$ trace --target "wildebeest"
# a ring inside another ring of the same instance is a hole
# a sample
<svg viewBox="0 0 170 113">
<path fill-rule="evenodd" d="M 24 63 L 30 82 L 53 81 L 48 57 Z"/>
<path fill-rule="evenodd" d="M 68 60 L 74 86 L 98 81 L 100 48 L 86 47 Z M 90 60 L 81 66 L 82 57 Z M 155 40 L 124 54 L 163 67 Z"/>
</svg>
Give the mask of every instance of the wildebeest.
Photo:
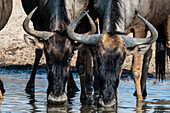
<svg viewBox="0 0 170 113">
<path fill-rule="evenodd" d="M 27 84 L 26 89 L 25 89 L 27 93 L 31 93 L 34 92 L 35 82 L 35 76 L 38 66 L 38 65 L 43 53 L 43 51 L 41 47 L 35 47 L 36 49 L 35 53 L 36 57 L 35 58 L 33 70 L 31 74 L 30 78 Z M 42 14 L 44 17 L 47 17 L 48 16 L 44 16 L 45 15 L 41 12 L 45 12 L 40 10 L 43 10 L 45 9 L 41 9 L 39 10 L 41 11 L 36 11 L 36 14 L 33 14 L 37 16 L 33 16 L 32 20 L 33 22 L 34 28 L 38 30 L 48 30 L 53 31 L 55 28 L 52 29 L 48 27 L 50 26 L 45 24 L 50 24 L 50 20 L 46 20 L 45 18 L 44 19 L 41 18 Z M 47 7 L 45 6 L 41 6 L 43 2 L 44 1 L 40 1 L 40 2 L 36 0 L 22 0 L 22 4 L 24 9 L 27 14 L 29 14 L 36 6 Z M 75 84 L 74 80 L 73 79 L 71 75 L 70 77 L 70 81 L 68 87 L 70 88 L 67 88 L 73 91 L 73 92 L 79 90 Z M 35 46 L 30 43 L 29 42 L 29 41 L 25 41 L 30 44 L 32 45 L 30 46 Z M 54 19 L 51 19 L 55 21 L 55 17 Z M 51 17 L 49 17 L 49 18 L 53 18 Z M 56 1 L 51 1 L 54 2 Z M 53 5 L 52 8 L 54 7 Z M 71 74 L 71 69 L 70 72 Z M 53 13 L 55 13 L 54 11 Z M 60 19 L 59 21 L 61 21 Z M 25 39 L 27 40 L 27 38 Z"/>
<path fill-rule="evenodd" d="M 101 32 L 111 37 L 115 36 L 115 34 L 120 34 L 124 33 L 127 34 L 130 30 L 134 32 L 134 37 L 145 37 L 146 32 L 147 28 L 144 23 L 143 24 L 139 18 L 138 19 L 136 13 L 140 14 L 155 26 L 156 26 L 159 33 L 159 37 L 158 41 L 164 39 L 165 39 L 165 34 L 164 27 L 163 25 L 167 18 L 170 13 L 170 0 L 158 1 L 160 0 L 137 0 L 133 1 L 125 0 L 127 1 L 119 0 L 110 0 L 106 1 L 102 0 L 94 0 L 94 7 L 98 17 L 100 21 L 100 24 Z M 116 92 L 119 81 L 119 75 L 121 71 L 117 68 L 122 64 L 123 59 L 121 59 L 120 55 L 123 54 L 123 49 L 121 54 L 116 54 L 116 50 L 118 51 L 119 49 L 115 47 L 115 51 L 114 48 L 113 43 L 111 47 L 111 41 L 112 39 L 104 35 L 99 35 L 102 36 L 98 41 L 97 46 L 98 65 L 98 69 L 99 73 L 98 77 L 100 89 L 100 102 L 103 106 L 107 106 L 114 105 L 114 99 L 116 99 Z M 134 56 L 132 66 L 132 75 L 134 79 L 136 89 L 136 93 L 138 100 L 143 100 L 143 99 L 142 95 L 146 97 L 146 80 L 147 74 L 146 74 L 142 76 L 142 67 L 141 56 Z M 83 36 L 86 38 L 80 38 L 81 37 L 76 35 L 76 37 L 73 36 L 73 39 L 83 43 L 87 43 L 87 45 L 88 39 L 92 41 L 95 36 L 91 36 L 87 37 L 88 36 Z M 143 69 L 148 67 L 145 63 L 144 63 Z M 161 64 L 160 63 L 159 68 L 161 68 Z M 145 61 L 149 59 L 144 59 Z M 159 72 L 161 73 L 160 69 Z M 115 39 L 117 38 L 112 38 Z M 161 59 L 163 58 L 158 58 Z M 142 83 L 142 88 L 141 86 Z"/>
<path fill-rule="evenodd" d="M 144 22 L 149 28 L 151 32 L 151 36 L 150 37 L 145 39 L 139 38 L 135 38 L 123 35 L 117 35 L 119 34 L 112 35 L 104 33 L 100 34 L 90 35 L 84 35 L 78 34 L 74 32 L 75 27 L 80 20 L 83 16 L 82 14 L 81 16 L 73 21 L 67 28 L 67 33 L 70 38 L 85 44 L 96 45 L 97 43 L 98 65 L 98 69 L 99 73 L 98 77 L 100 90 L 99 103 L 103 106 L 111 106 L 115 105 L 117 96 L 116 97 L 116 93 L 119 81 L 119 78 L 121 74 L 122 68 L 126 55 L 127 51 L 127 47 L 128 48 L 136 47 L 133 51 L 135 51 L 134 54 L 142 54 L 146 52 L 149 48 L 147 47 L 154 42 L 155 42 L 158 36 L 157 30 L 147 21 L 139 15 L 138 15 Z M 134 50 L 137 48 L 141 50 Z"/>
<path fill-rule="evenodd" d="M 34 14 L 32 20 L 35 27 L 35 29 L 39 29 L 39 31 L 33 30 L 29 29 L 28 24 L 30 17 L 31 19 L 32 13 L 30 13 L 24 23 L 24 28 L 27 33 L 35 37 L 34 39 L 28 38 L 28 40 L 31 39 L 33 43 L 34 42 L 39 43 L 39 48 L 43 46 L 46 58 L 47 71 L 49 84 L 48 87 L 47 94 L 47 98 L 49 103 L 61 103 L 67 100 L 67 97 L 65 91 L 65 84 L 69 77 L 70 60 L 73 54 L 74 41 L 70 40 L 66 33 L 66 29 L 67 27 L 73 20 L 87 9 L 89 2 L 84 0 L 78 1 L 72 1 L 68 0 L 60 1 L 55 0 L 47 1 L 42 1 L 40 0 L 37 4 L 38 8 Z M 88 22 L 88 19 L 86 19 L 86 25 L 88 24 L 81 32 L 85 33 L 86 34 L 91 34 L 96 32 L 92 29 L 89 33 L 90 25 Z M 25 0 L 22 1 L 25 7 L 29 9 L 29 6 L 33 4 L 34 1 L 24 1 Z M 45 31 L 40 31 L 41 30 L 47 30 Z M 91 26 L 93 26 L 92 23 Z"/>
<path fill-rule="evenodd" d="M 12 0 L 1 0 L 0 3 L 0 30 L 2 30 L 4 28 L 8 21 L 12 11 L 13 4 L 11 3 L 13 3 Z M 2 100 L 3 96 L 2 95 L 5 91 L 4 86 L 3 88 L 3 83 L 0 79 L 0 97 Z"/>
</svg>

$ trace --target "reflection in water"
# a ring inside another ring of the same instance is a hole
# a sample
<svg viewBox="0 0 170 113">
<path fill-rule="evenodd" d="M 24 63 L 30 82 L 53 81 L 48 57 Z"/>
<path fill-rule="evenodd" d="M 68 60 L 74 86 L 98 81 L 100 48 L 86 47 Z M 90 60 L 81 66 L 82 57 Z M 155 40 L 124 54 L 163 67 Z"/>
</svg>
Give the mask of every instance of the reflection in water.
<svg viewBox="0 0 170 113">
<path fill-rule="evenodd" d="M 136 101 L 136 113 L 141 113 L 142 111 L 142 103 L 144 102 L 140 101 Z"/>
<path fill-rule="evenodd" d="M 170 80 L 164 81 L 163 83 L 158 81 L 155 85 L 153 78 L 148 79 L 147 82 L 148 95 L 146 99 L 142 102 L 138 101 L 136 101 L 136 99 L 133 95 L 135 89 L 133 81 L 129 76 L 128 80 L 121 80 L 119 85 L 118 98 L 118 102 L 116 106 L 112 107 L 100 107 L 97 105 L 98 95 L 94 95 L 93 89 L 89 89 L 88 92 L 88 100 L 80 100 L 80 91 L 79 91 L 74 94 L 68 94 L 68 102 L 67 102 L 63 105 L 47 105 L 46 102 L 46 91 L 48 83 L 46 77 L 47 79 L 44 69 L 40 69 L 40 70 L 37 75 L 35 87 L 35 93 L 30 95 L 26 94 L 24 90 L 30 74 L 31 72 L 31 67 L 30 70 L 4 70 L 0 68 L 0 75 L 1 79 L 4 83 L 4 85 L 6 92 L 0 108 L 0 112 L 34 112 L 45 112 L 52 113 L 50 112 L 59 113 L 66 113 L 68 112 L 73 113 L 71 112 L 78 113 L 80 112 L 85 113 L 90 113 L 88 112 L 95 113 L 120 113 L 124 112 L 133 113 L 139 113 L 166 112 L 170 112 Z M 76 83 L 80 90 L 80 82 L 78 77 L 74 76 Z"/>
<path fill-rule="evenodd" d="M 160 112 L 165 112 L 169 111 L 170 113 L 170 100 L 162 99 L 154 99 L 151 101 L 145 101 L 145 104 L 142 109 L 152 109 L 150 108 L 154 109 L 154 112 L 157 112 L 155 113 Z"/>
<path fill-rule="evenodd" d="M 31 94 L 26 97 L 29 99 L 29 103 L 27 104 L 30 104 L 32 107 L 32 109 L 29 109 L 33 112 L 34 112 L 38 109 L 35 104 L 36 100 L 35 99 L 35 95 L 33 94 Z"/>
<path fill-rule="evenodd" d="M 66 113 L 70 110 L 69 109 L 66 105 L 47 105 L 47 113 Z"/>
<path fill-rule="evenodd" d="M 0 109 L 1 107 L 1 106 L 3 99 L 0 99 Z"/>
</svg>

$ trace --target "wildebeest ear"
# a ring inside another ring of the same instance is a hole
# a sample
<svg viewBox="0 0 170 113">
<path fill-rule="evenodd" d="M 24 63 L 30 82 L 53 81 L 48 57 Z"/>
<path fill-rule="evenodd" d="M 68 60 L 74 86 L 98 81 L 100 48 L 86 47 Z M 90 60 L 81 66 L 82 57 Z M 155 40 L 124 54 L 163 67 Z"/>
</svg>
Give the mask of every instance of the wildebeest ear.
<svg viewBox="0 0 170 113">
<path fill-rule="evenodd" d="M 146 44 L 142 45 L 139 45 L 133 48 L 134 49 L 130 48 L 132 49 L 128 48 L 127 51 L 128 49 L 127 55 L 133 55 L 138 56 L 139 55 L 143 55 L 148 51 L 152 44 Z"/>
<path fill-rule="evenodd" d="M 26 44 L 37 49 L 44 49 L 44 43 L 38 40 L 37 38 L 30 35 L 28 35 L 24 34 L 24 37 Z"/>
</svg>

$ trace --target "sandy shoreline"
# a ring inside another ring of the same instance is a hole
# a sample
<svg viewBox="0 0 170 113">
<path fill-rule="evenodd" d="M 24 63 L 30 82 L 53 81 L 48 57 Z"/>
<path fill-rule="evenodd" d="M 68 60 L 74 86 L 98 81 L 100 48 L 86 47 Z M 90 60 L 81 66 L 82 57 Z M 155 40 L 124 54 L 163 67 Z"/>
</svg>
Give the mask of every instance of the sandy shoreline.
<svg viewBox="0 0 170 113">
<path fill-rule="evenodd" d="M 28 46 L 24 41 L 23 35 L 25 33 L 22 27 L 22 23 L 26 16 L 26 15 L 22 8 L 20 0 L 13 0 L 13 4 L 14 8 L 13 9 L 12 14 L 7 24 L 4 29 L 0 31 L 0 66 L 13 65 L 33 65 L 35 54 L 35 49 Z M 149 73 L 154 73 L 155 67 L 154 53 L 153 52 L 153 57 L 151 60 L 151 62 L 149 68 Z M 131 56 L 128 56 L 126 59 L 126 63 L 124 64 L 124 68 L 129 70 L 131 67 Z M 40 62 L 40 65 L 45 64 L 45 59 L 44 54 Z M 72 65 L 75 65 L 76 57 L 75 55 L 72 62 Z M 167 69 L 168 74 L 170 71 L 170 69 L 169 70 Z M 169 69 L 170 67 L 170 66 L 167 66 Z"/>
</svg>

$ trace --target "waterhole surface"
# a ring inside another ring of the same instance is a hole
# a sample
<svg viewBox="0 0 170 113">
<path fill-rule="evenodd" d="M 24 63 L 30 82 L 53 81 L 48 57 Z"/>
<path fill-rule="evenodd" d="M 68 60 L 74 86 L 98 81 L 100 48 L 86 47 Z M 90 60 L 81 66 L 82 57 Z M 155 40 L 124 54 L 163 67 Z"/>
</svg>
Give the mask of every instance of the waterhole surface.
<svg viewBox="0 0 170 113">
<path fill-rule="evenodd" d="M 144 102 L 137 102 L 135 97 L 133 95 L 135 88 L 134 83 L 130 76 L 126 74 L 127 75 L 122 75 L 122 79 L 120 80 L 118 96 L 118 102 L 117 106 L 108 108 L 102 107 L 98 107 L 97 104 L 97 96 L 93 94 L 93 90 L 89 95 L 89 100 L 87 101 L 80 101 L 80 91 L 75 94 L 76 95 L 71 95 L 68 102 L 64 105 L 47 105 L 46 102 L 46 91 L 48 83 L 46 78 L 47 78 L 45 69 L 44 68 L 40 68 L 36 76 L 35 85 L 35 93 L 31 95 L 25 93 L 25 87 L 30 75 L 31 71 L 32 68 L 25 68 L 21 67 L 17 68 L 14 65 L 11 69 L 11 67 L 7 68 L 0 68 L 0 77 L 4 84 L 5 89 L 6 91 L 4 95 L 4 98 L 0 106 L 0 112 L 43 112 L 68 113 L 66 112 L 75 113 L 80 113 L 78 112 L 87 113 L 103 113 L 101 112 L 108 113 L 116 112 L 121 113 L 138 113 L 142 112 L 151 113 L 159 113 L 157 112 L 166 113 L 170 113 L 170 80 L 168 79 L 163 82 L 155 82 L 155 78 L 151 75 L 148 77 L 147 82 L 147 89 L 148 95 Z M 74 78 L 78 87 L 79 87 L 80 90 L 80 82 L 78 74 L 74 73 Z"/>
</svg>

